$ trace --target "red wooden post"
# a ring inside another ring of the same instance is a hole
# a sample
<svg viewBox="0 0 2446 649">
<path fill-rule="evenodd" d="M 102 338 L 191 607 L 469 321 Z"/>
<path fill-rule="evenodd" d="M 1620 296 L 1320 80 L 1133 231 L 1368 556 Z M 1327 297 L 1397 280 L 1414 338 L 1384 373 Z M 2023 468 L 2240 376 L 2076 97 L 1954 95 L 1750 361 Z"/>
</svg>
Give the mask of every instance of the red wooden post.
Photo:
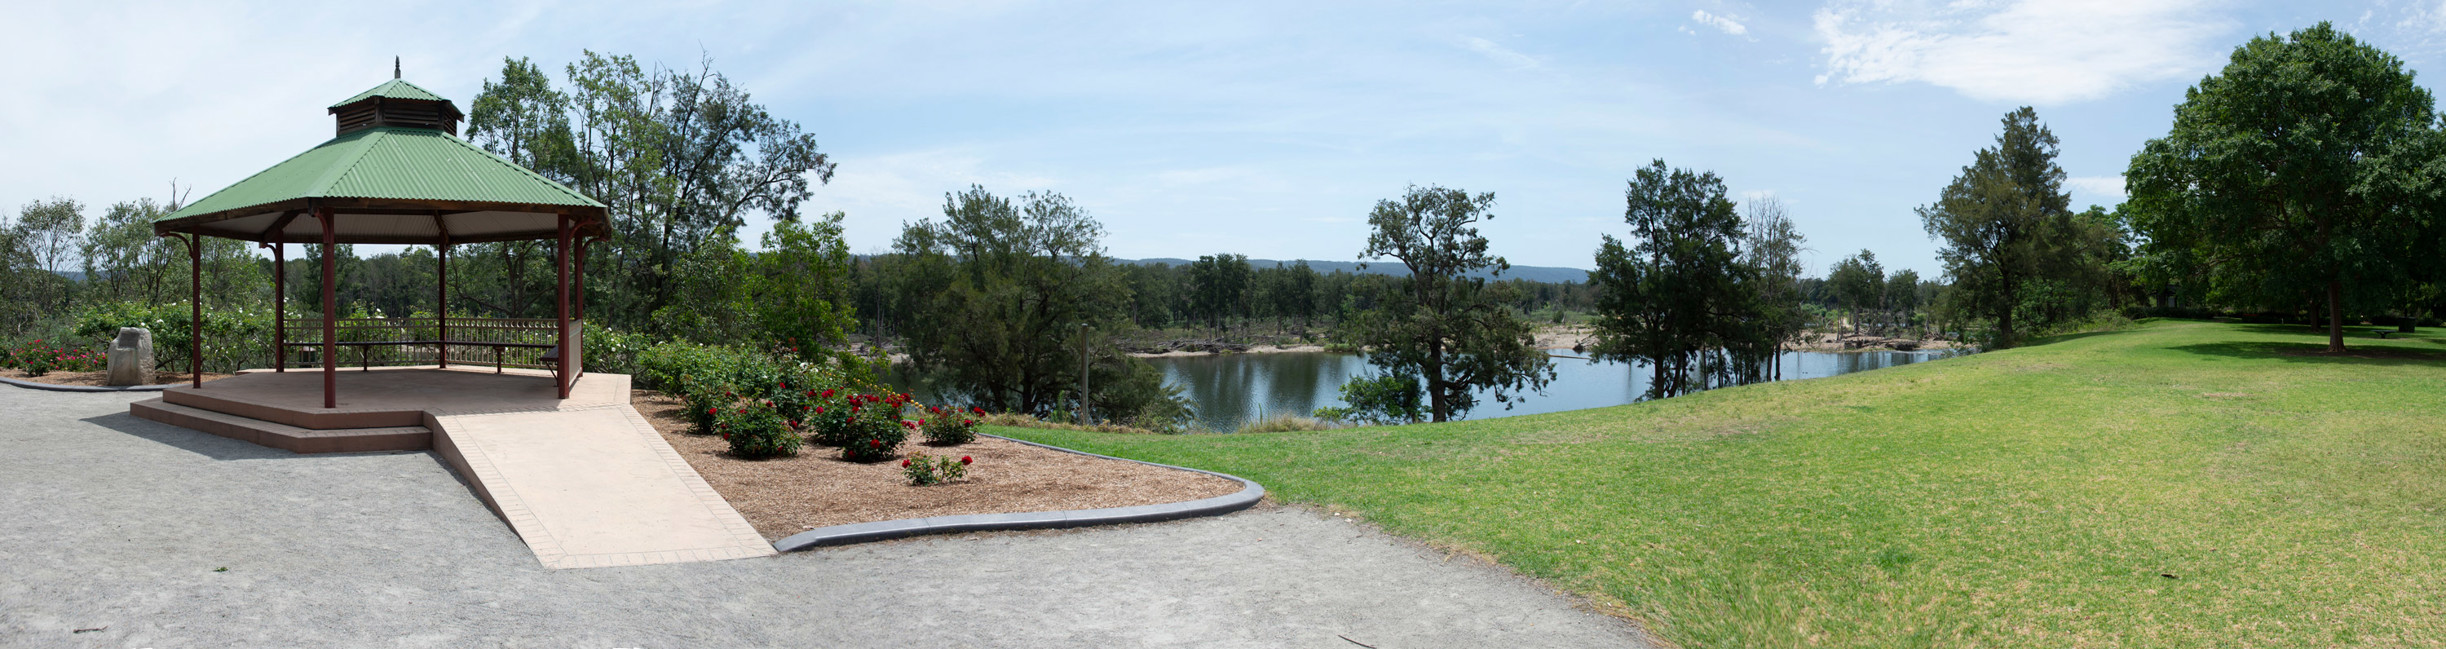
<svg viewBox="0 0 2446 649">
<path fill-rule="evenodd" d="M 191 371 L 192 387 L 200 389 L 201 383 L 201 362 L 203 354 L 201 344 L 200 269 L 200 232 L 191 230 L 186 239 L 190 250 L 191 274 Z"/>
<path fill-rule="evenodd" d="M 275 306 L 275 333 L 274 348 L 276 373 L 285 373 L 286 366 L 285 309 L 285 277 L 287 268 L 285 262 L 285 237 L 276 237 L 272 247 L 274 252 Z"/>
<path fill-rule="evenodd" d="M 447 340 L 449 341 L 447 318 L 448 313 L 447 304 L 448 258 L 450 248 L 447 233 L 443 232 L 441 240 L 437 245 L 438 268 L 437 295 L 437 336 L 436 345 L 438 367 L 447 369 L 449 360 Z"/>
<path fill-rule="evenodd" d="M 324 408 L 336 408 L 336 245 L 336 232 L 333 212 L 329 207 L 315 211 L 322 228 L 323 262 L 322 293 L 323 297 L 323 334 L 322 357 L 324 368 Z"/>
<path fill-rule="evenodd" d="M 571 336 L 569 331 L 570 315 L 570 250 L 573 246 L 571 223 L 567 214 L 558 215 L 558 233 L 556 243 L 556 251 L 558 347 L 559 361 L 557 367 L 558 398 L 567 399 L 571 392 L 571 373 L 569 369 L 576 366 L 576 359 L 572 358 Z"/>
</svg>

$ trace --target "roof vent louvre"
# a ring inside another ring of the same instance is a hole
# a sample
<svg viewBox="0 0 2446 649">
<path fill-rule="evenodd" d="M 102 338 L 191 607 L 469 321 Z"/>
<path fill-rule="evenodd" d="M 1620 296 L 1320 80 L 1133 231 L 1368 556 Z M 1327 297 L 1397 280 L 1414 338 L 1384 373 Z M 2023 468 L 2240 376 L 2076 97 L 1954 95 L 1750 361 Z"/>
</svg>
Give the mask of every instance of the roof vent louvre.
<svg viewBox="0 0 2446 649">
<path fill-rule="evenodd" d="M 458 122 L 465 116 L 451 102 L 412 84 L 394 79 L 331 107 L 328 112 L 335 116 L 336 136 L 375 127 L 397 127 L 437 130 L 456 136 Z"/>
</svg>

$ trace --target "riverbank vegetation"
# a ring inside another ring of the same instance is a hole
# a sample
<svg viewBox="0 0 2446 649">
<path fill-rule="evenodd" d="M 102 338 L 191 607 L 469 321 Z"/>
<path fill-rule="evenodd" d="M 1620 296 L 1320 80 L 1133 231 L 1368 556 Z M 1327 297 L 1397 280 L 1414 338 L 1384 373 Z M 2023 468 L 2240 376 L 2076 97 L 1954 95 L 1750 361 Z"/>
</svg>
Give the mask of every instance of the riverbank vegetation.
<svg viewBox="0 0 2446 649">
<path fill-rule="evenodd" d="M 2152 320 L 2127 331 L 2045 340 L 2032 346 L 1832 378 L 1751 385 L 1628 406 L 1453 423 L 1229 436 L 1146 436 L 1000 428 L 994 433 L 1118 456 L 1233 473 L 1266 484 L 1276 497 L 1354 513 L 1397 533 L 1484 556 L 1618 608 L 1679 646 L 2412 646 L 2446 635 L 2446 527 L 2439 522 L 2446 491 L 2433 477 L 2446 452 L 2433 423 L 2446 419 L 2446 339 L 2431 331 L 2384 340 L 2354 329 L 2353 355 L 2322 355 L 2321 334 L 2302 326 Z"/>
</svg>

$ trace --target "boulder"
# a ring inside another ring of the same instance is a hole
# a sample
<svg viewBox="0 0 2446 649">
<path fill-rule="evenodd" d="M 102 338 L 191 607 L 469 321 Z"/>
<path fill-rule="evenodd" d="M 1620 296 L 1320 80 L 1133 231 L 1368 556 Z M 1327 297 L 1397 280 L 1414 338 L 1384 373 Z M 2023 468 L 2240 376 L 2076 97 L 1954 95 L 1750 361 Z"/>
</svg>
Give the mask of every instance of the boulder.
<svg viewBox="0 0 2446 649">
<path fill-rule="evenodd" d="M 106 383 L 111 386 L 150 385 L 154 383 L 155 363 L 152 334 L 145 328 L 128 327 L 121 329 L 108 350 Z"/>
</svg>

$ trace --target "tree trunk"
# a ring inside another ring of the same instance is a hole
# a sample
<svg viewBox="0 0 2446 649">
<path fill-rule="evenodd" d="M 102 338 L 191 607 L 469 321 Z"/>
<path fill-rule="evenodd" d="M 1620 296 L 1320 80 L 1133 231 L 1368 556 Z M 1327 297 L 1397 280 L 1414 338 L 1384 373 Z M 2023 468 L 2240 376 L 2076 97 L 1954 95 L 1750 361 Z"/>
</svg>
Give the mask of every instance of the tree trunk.
<svg viewBox="0 0 2446 649">
<path fill-rule="evenodd" d="M 2329 338 L 2327 352 L 2332 353 L 2341 353 L 2345 351 L 2343 340 L 2341 310 L 2341 281 L 2331 278 L 2326 290 L 2329 316 L 2329 325 L 2328 330 Z"/>
<path fill-rule="evenodd" d="M 1439 423 L 1449 421 L 1449 412 L 1445 390 L 1443 355 L 1442 347 L 1439 341 L 1430 344 L 1426 363 L 1422 370 L 1422 374 L 1426 382 L 1430 403 L 1431 421 Z"/>
</svg>

